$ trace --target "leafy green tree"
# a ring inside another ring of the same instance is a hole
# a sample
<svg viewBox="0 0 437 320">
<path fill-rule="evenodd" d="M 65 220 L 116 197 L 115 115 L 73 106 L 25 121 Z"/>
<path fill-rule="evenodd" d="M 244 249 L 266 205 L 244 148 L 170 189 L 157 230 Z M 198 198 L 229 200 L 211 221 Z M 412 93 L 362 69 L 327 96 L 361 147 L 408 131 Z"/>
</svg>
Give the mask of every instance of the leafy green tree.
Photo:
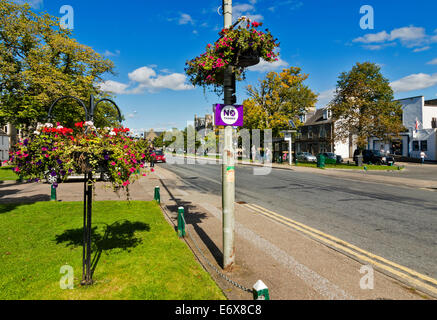
<svg viewBox="0 0 437 320">
<path fill-rule="evenodd" d="M 374 63 L 366 62 L 356 64 L 351 71 L 341 73 L 338 80 L 336 91 L 336 95 L 330 105 L 333 117 L 336 121 L 334 135 L 335 140 L 344 142 L 350 137 L 356 138 L 356 142 L 359 149 L 365 149 L 369 138 L 376 137 L 384 141 L 388 141 L 394 137 L 398 136 L 400 132 L 404 130 L 402 123 L 402 108 L 400 103 L 394 100 L 393 92 L 388 79 L 384 78 L 379 67 Z"/>
<path fill-rule="evenodd" d="M 98 98 L 107 97 L 98 89 L 98 83 L 102 80 L 101 76 L 107 72 L 113 73 L 113 63 L 86 46 L 79 43 L 73 38 L 70 30 L 60 28 L 59 19 L 48 14 L 39 14 L 32 11 L 29 5 L 19 5 L 10 0 L 0 0 L 0 123 L 10 122 L 22 129 L 46 120 L 51 103 L 56 99 L 65 95 L 72 95 L 87 102 L 92 93 Z M 76 122 L 84 120 L 84 110 L 73 100 L 64 100 L 53 111 L 54 119 L 66 125 L 71 126 Z M 112 106 L 102 103 L 96 111 L 95 122 L 101 126 L 114 122 L 117 114 Z M 110 116 L 105 121 L 105 115 Z"/>
<path fill-rule="evenodd" d="M 299 116 L 305 113 L 309 108 L 314 107 L 317 101 L 317 96 L 304 82 L 309 76 L 305 74 L 301 74 L 301 69 L 296 67 L 285 69 L 281 73 L 273 72 L 268 73 L 265 79 L 260 81 L 258 87 L 247 86 L 247 92 L 250 98 L 244 101 L 245 113 L 244 127 L 248 129 L 272 129 L 274 136 L 279 136 L 281 130 L 291 129 L 289 123 L 290 119 L 297 120 Z"/>
</svg>

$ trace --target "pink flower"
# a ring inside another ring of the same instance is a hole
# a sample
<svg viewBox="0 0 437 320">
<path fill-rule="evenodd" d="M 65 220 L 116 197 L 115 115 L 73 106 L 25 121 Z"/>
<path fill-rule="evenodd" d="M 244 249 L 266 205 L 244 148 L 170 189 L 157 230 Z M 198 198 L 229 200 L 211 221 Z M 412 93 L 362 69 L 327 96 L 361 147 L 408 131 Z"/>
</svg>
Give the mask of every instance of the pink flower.
<svg viewBox="0 0 437 320">
<path fill-rule="evenodd" d="M 124 183 L 123 181 L 123 186 L 126 186 L 130 184 L 130 182 L 129 181 L 125 181 Z"/>
<path fill-rule="evenodd" d="M 116 173 L 120 176 L 121 176 L 121 172 Z"/>
<path fill-rule="evenodd" d="M 151 171 L 152 172 L 156 171 L 152 168 Z"/>
</svg>

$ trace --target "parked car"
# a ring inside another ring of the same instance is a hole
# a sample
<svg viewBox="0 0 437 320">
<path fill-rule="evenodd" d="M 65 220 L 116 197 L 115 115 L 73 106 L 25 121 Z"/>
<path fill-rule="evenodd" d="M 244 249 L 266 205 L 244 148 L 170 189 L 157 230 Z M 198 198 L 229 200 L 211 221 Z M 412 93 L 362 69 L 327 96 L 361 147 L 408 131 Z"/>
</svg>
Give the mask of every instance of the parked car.
<svg viewBox="0 0 437 320">
<path fill-rule="evenodd" d="M 166 163 L 166 158 L 164 152 L 161 150 L 156 150 L 155 153 L 156 157 L 155 158 L 155 162 L 159 162 Z"/>
<path fill-rule="evenodd" d="M 110 181 L 111 178 L 109 172 L 103 168 L 102 169 L 101 167 L 97 169 L 96 175 L 93 176 L 94 179 L 97 179 L 106 182 Z M 59 174 L 51 175 L 53 174 L 49 171 L 45 171 L 44 176 L 45 174 L 45 182 L 49 184 L 51 184 L 59 182 L 63 179 L 61 177 Z M 75 174 L 68 176 L 67 180 L 85 179 L 85 175 L 83 174 Z"/>
<path fill-rule="evenodd" d="M 362 154 L 363 158 L 363 163 L 369 164 L 386 165 L 394 165 L 395 161 L 393 156 L 389 154 L 384 154 L 382 153 L 378 150 L 363 150 Z M 358 148 L 354 153 L 354 161 L 356 161 L 356 158 L 359 153 Z"/>
<path fill-rule="evenodd" d="M 342 163 L 343 161 L 342 156 L 340 155 L 336 155 L 335 153 L 329 152 L 325 152 L 321 154 L 324 155 L 325 159 L 325 163 L 333 163 L 331 164 Z"/>
<path fill-rule="evenodd" d="M 297 153 L 296 157 L 298 161 L 302 161 L 315 162 L 317 161 L 317 158 L 315 156 L 308 152 L 301 152 Z"/>
</svg>

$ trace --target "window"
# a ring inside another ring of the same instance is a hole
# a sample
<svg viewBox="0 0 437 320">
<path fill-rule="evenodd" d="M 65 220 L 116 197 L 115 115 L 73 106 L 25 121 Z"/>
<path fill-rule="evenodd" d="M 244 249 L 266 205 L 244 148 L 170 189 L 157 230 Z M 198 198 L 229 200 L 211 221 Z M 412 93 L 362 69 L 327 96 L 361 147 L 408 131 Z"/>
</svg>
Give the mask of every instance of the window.
<svg viewBox="0 0 437 320">
<path fill-rule="evenodd" d="M 305 123 L 306 121 L 306 115 L 301 115 L 300 117 L 300 121 L 301 123 Z"/>
<path fill-rule="evenodd" d="M 413 151 L 419 151 L 419 141 L 413 141 Z"/>
<path fill-rule="evenodd" d="M 312 127 L 308 127 L 308 138 L 310 139 L 314 138 L 313 137 Z"/>
<path fill-rule="evenodd" d="M 428 151 L 427 148 L 427 141 L 422 141 L 420 142 L 421 146 L 421 151 L 425 151 L 424 152 Z"/>
<path fill-rule="evenodd" d="M 437 128 L 437 118 L 432 118 L 431 125 L 432 128 Z"/>
</svg>

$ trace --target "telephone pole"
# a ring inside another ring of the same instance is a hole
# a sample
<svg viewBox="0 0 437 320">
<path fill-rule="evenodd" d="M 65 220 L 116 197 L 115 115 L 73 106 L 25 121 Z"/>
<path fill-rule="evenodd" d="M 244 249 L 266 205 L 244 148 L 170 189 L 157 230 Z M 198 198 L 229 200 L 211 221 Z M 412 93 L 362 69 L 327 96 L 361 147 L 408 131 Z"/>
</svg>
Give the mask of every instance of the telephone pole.
<svg viewBox="0 0 437 320">
<path fill-rule="evenodd" d="M 235 165 L 233 143 L 233 126 L 225 126 L 224 141 L 222 171 L 222 197 L 223 229 L 223 266 L 224 270 L 231 271 L 235 261 L 234 229 L 235 223 L 234 211 L 235 193 Z M 232 66 L 227 66 L 224 76 L 224 105 L 234 105 L 236 102 L 235 91 L 235 77 Z M 224 29 L 232 27 L 232 0 L 223 0 Z"/>
</svg>

